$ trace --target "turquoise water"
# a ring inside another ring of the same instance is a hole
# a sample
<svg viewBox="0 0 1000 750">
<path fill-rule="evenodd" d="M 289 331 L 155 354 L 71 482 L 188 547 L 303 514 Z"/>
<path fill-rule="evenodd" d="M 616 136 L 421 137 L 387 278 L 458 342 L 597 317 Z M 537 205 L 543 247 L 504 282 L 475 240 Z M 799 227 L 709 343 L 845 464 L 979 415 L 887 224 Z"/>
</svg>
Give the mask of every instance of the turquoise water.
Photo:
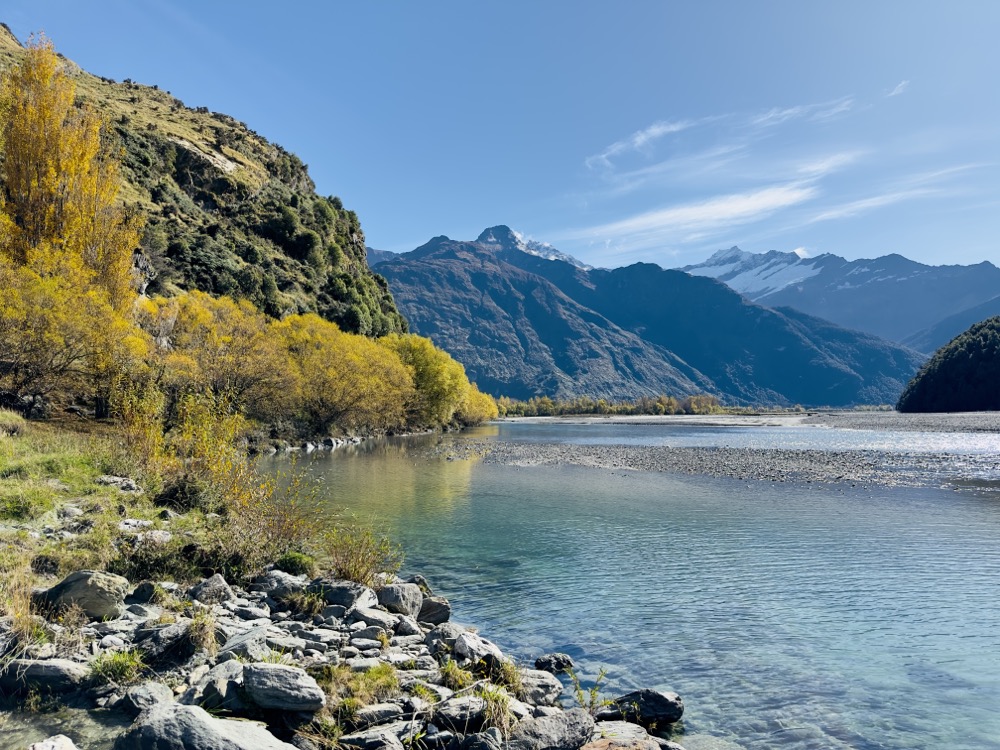
<svg viewBox="0 0 1000 750">
<path fill-rule="evenodd" d="M 570 652 L 585 679 L 593 679 L 601 667 L 608 668 L 607 691 L 646 685 L 681 692 L 688 708 L 677 740 L 689 748 L 1000 748 L 1000 497 L 987 492 L 846 487 L 763 483 L 569 467 L 517 468 L 424 458 L 412 448 L 419 439 L 372 442 L 358 450 L 316 454 L 298 464 L 325 486 L 329 504 L 381 522 L 408 550 L 406 570 L 423 572 L 454 605 L 456 619 L 475 625 L 512 654 L 526 661 L 547 650 Z M 487 428 L 477 436 L 524 440 L 560 440 L 559 427 L 521 424 Z M 619 426 L 605 425 L 586 438 L 617 443 Z M 710 428 L 720 446 L 737 438 L 725 428 Z M 777 440 L 765 427 L 738 439 Z M 266 460 L 264 468 L 287 468 L 287 458 Z M 631 439 L 647 426 L 624 430 Z M 579 440 L 572 427 L 561 438 Z"/>
</svg>

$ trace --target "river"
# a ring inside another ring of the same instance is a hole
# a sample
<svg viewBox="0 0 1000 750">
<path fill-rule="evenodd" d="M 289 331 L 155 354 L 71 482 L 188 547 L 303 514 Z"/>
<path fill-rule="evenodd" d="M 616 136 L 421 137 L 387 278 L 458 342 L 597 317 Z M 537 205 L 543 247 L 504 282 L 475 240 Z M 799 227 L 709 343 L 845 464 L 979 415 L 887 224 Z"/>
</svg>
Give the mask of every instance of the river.
<svg viewBox="0 0 1000 750">
<path fill-rule="evenodd" d="M 293 466 L 318 483 L 328 508 L 377 524 L 399 541 L 408 553 L 404 571 L 420 572 L 453 603 L 455 620 L 474 625 L 525 664 L 545 651 L 565 651 L 574 658 L 585 683 L 607 668 L 604 693 L 642 686 L 679 691 L 686 703 L 685 719 L 674 738 L 689 750 L 789 748 L 898 749 L 948 747 L 952 750 L 1000 748 L 1000 494 L 993 490 L 1000 440 L 996 433 L 914 432 L 833 429 L 797 424 L 619 424 L 581 419 L 493 424 L 461 435 L 387 439 L 301 457 Z M 893 451 L 953 456 L 956 466 L 971 458 L 976 470 L 967 483 L 905 487 L 818 482 L 769 482 L 575 465 L 513 465 L 470 458 L 463 444 L 515 443 L 542 452 L 552 444 L 775 448 Z M 284 472 L 293 467 L 287 455 L 264 459 L 264 471 Z"/>
</svg>

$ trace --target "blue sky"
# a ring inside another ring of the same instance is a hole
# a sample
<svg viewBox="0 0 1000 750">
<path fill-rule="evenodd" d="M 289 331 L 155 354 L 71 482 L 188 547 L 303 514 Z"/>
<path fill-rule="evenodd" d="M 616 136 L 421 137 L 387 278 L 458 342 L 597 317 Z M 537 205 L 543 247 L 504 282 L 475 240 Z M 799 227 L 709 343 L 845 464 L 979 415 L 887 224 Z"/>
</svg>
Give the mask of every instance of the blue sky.
<svg viewBox="0 0 1000 750">
<path fill-rule="evenodd" d="M 286 2 L 7 0 L 0 15 L 21 39 L 42 28 L 65 54 L 95 74 L 159 85 L 189 104 L 232 114 L 304 159 L 321 193 L 338 195 L 359 214 L 370 245 L 394 251 L 411 250 L 436 234 L 471 240 L 486 226 L 502 223 L 598 266 L 648 261 L 669 267 L 698 262 L 718 248 L 828 252 L 855 259 L 897 252 L 928 264 L 1000 262 L 1000 2 L 863 2 L 711 2 L 548 0 L 477 2 Z"/>
</svg>

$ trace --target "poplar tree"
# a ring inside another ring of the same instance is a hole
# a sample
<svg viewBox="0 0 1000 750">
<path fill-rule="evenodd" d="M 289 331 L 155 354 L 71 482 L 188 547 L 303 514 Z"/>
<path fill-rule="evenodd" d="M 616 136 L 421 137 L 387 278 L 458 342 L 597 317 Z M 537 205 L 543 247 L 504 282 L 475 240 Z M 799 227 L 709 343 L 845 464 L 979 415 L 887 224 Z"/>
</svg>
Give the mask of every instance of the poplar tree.
<svg viewBox="0 0 1000 750">
<path fill-rule="evenodd" d="M 102 118 L 88 107 L 76 105 L 76 84 L 48 38 L 32 38 L 20 63 L 7 72 L 0 83 L 0 109 L 4 155 L 0 201 L 0 254 L 15 265 L 25 267 L 44 277 L 60 276 L 83 289 L 93 286 L 103 290 L 114 310 L 125 310 L 134 298 L 131 286 L 132 256 L 140 241 L 141 218 L 129 214 L 117 200 L 120 183 L 117 154 L 109 147 Z"/>
</svg>

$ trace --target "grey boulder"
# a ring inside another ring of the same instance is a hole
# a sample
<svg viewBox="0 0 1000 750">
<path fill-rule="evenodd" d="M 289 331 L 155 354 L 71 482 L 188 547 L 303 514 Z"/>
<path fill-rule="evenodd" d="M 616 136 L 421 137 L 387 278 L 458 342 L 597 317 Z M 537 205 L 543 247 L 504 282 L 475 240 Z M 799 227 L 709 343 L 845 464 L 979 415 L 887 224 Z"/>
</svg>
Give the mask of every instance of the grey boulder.
<svg viewBox="0 0 1000 750">
<path fill-rule="evenodd" d="M 453 648 L 455 655 L 474 663 L 488 657 L 502 660 L 503 655 L 499 648 L 491 642 L 472 632 L 464 632 L 455 639 Z"/>
<path fill-rule="evenodd" d="M 236 598 L 236 596 L 221 574 L 217 573 L 189 589 L 188 593 L 191 598 L 206 604 L 215 604 L 231 600 Z"/>
<path fill-rule="evenodd" d="M 424 596 L 422 600 L 420 608 L 417 614 L 417 621 L 425 623 L 435 625 L 447 622 L 451 616 L 451 607 L 450 603 L 446 598 L 438 596 Z"/>
<path fill-rule="evenodd" d="M 203 708 L 175 703 L 159 703 L 143 713 L 124 734 L 120 735 L 113 746 L 114 750 L 249 750 L 297 750 L 295 746 L 278 740 L 263 726 L 253 722 L 222 719 L 213 717 Z"/>
<path fill-rule="evenodd" d="M 83 570 L 71 573 L 60 582 L 40 595 L 40 603 L 49 607 L 58 608 L 73 605 L 79 606 L 89 618 L 97 620 L 120 618 L 124 612 L 124 599 L 130 588 L 128 580 L 123 577 L 99 571 Z"/>
<path fill-rule="evenodd" d="M 173 691 L 165 684 L 151 681 L 129 687 L 118 706 L 127 713 L 134 718 L 146 710 L 159 703 L 173 702 L 174 698 Z"/>
<path fill-rule="evenodd" d="M 33 688 L 45 692 L 58 693 L 76 690 L 88 677 L 88 670 L 85 665 L 64 659 L 33 660 L 29 659 L 12 659 L 5 664 L 0 672 L 0 691 L 6 694 L 24 694 Z"/>
<path fill-rule="evenodd" d="M 306 589 L 311 593 L 317 593 L 323 596 L 328 605 L 339 605 L 349 609 L 353 607 L 362 608 L 373 608 L 378 605 L 378 599 L 373 590 L 357 582 L 321 577 L 312 581 Z"/>
<path fill-rule="evenodd" d="M 228 654 L 253 661 L 261 661 L 269 657 L 272 651 L 267 642 L 268 634 L 266 626 L 261 626 L 252 629 L 243 634 L 235 635 L 224 643 L 220 649 L 220 656 Z"/>
<path fill-rule="evenodd" d="M 486 718 L 485 714 L 486 706 L 485 700 L 481 697 L 467 695 L 452 698 L 439 705 L 434 715 L 434 723 L 463 734 L 478 732 L 482 729 Z"/>
<path fill-rule="evenodd" d="M 520 672 L 522 688 L 522 698 L 533 705 L 554 705 L 563 690 L 563 685 L 555 676 L 546 671 L 525 669 Z"/>
<path fill-rule="evenodd" d="M 341 736 L 338 741 L 341 746 L 363 750 L 404 750 L 404 745 L 397 735 L 387 727 L 376 727 L 372 729 Z"/>
<path fill-rule="evenodd" d="M 398 583 L 385 585 L 377 591 L 378 602 L 390 612 L 413 617 L 418 615 L 422 608 L 423 594 L 419 586 L 414 583 Z"/>
<path fill-rule="evenodd" d="M 290 594 L 302 591 L 306 588 L 306 581 L 301 577 L 276 569 L 267 572 L 261 576 L 250 586 L 250 590 L 264 592 L 276 600 L 287 598 Z"/>
<path fill-rule="evenodd" d="M 300 711 L 317 711 L 326 704 L 325 695 L 314 678 L 310 676 L 302 668 L 272 663 L 258 663 L 244 666 L 243 679 L 245 692 L 248 698 L 259 707 L 279 710 Z"/>
<path fill-rule="evenodd" d="M 594 733 L 595 724 L 593 718 L 583 709 L 575 708 L 553 715 L 525 720 L 516 725 L 510 735 L 507 745 L 507 750 L 577 750 L 590 741 Z"/>
<path fill-rule="evenodd" d="M 191 688 L 184 695 L 181 702 L 191 705 L 198 705 L 208 710 L 222 709 L 232 711 L 240 711 L 247 707 L 240 694 L 244 682 L 244 665 L 237 660 L 233 659 L 215 665 Z"/>
</svg>

